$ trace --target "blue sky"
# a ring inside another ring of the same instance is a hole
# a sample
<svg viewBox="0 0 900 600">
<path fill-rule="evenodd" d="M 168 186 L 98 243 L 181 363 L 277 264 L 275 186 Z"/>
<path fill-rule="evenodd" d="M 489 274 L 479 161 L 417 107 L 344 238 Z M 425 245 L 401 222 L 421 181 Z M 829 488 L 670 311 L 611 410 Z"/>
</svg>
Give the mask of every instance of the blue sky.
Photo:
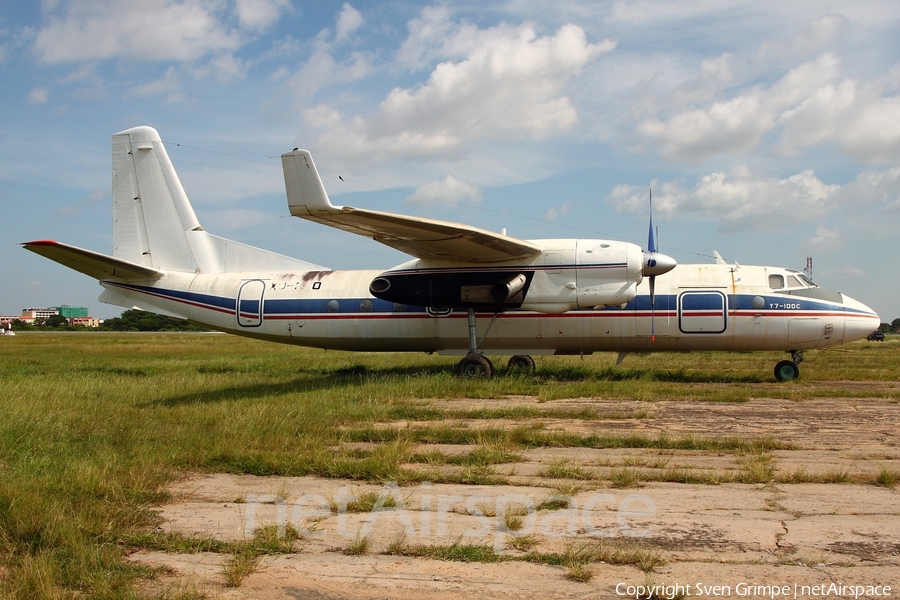
<svg viewBox="0 0 900 600">
<path fill-rule="evenodd" d="M 714 249 L 733 262 L 803 268 L 812 255 L 816 282 L 867 302 L 887 321 L 900 316 L 900 279 L 883 258 L 900 255 L 900 2 L 885 1 L 627 0 L 612 2 L 300 2 L 296 0 L 47 0 L 37 3 L 4 2 L 0 11 L 0 206 L 1 314 L 17 314 L 25 307 L 67 304 L 88 306 L 95 317 L 117 316 L 122 309 L 100 304 L 98 283 L 21 249 L 18 242 L 50 238 L 111 254 L 110 134 L 139 124 L 157 127 L 205 230 L 334 268 L 387 268 L 406 260 L 404 255 L 365 239 L 288 216 L 278 155 L 297 146 L 310 149 L 335 203 L 463 221 L 523 238 L 602 237 L 646 243 L 647 191 L 652 185 L 660 248 L 682 263 L 709 262 Z"/>
</svg>

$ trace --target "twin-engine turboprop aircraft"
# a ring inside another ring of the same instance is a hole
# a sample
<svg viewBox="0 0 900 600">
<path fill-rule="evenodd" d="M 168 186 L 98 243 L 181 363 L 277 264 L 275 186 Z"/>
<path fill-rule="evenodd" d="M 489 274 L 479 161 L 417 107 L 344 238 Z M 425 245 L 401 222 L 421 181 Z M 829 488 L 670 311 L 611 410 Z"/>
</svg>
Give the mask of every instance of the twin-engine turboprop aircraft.
<svg viewBox="0 0 900 600">
<path fill-rule="evenodd" d="M 713 350 L 730 351 L 789 351 L 793 359 L 779 362 L 774 371 L 778 380 L 796 379 L 804 349 L 828 347 L 863 338 L 881 324 L 873 310 L 848 296 L 820 288 L 797 270 L 718 263 L 681 265 L 655 250 L 652 231 L 647 251 L 632 243 L 589 239 L 521 240 L 463 224 L 332 205 L 308 151 L 296 149 L 281 156 L 290 214 L 368 237 L 416 257 L 387 271 L 337 271 L 211 235 L 201 228 L 156 129 L 139 126 L 113 135 L 113 257 L 49 240 L 24 243 L 25 248 L 99 280 L 103 302 L 193 321 L 216 330 L 273 341 L 338 350 L 433 352 L 464 355 L 458 366 L 459 375 L 491 377 L 493 366 L 484 353 L 511 356 L 509 367 L 534 368 L 533 354 L 589 354 L 596 351 L 628 352 Z"/>
</svg>

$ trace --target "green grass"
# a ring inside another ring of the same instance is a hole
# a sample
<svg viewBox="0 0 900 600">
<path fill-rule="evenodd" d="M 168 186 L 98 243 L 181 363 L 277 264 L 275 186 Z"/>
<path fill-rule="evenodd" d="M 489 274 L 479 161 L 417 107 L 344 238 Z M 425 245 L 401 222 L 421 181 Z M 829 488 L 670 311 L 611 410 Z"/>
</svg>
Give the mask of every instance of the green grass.
<svg viewBox="0 0 900 600">
<path fill-rule="evenodd" d="M 888 387 L 900 378 L 900 344 L 853 344 L 833 352 L 807 352 L 802 379 L 785 386 L 771 382 L 771 369 L 782 353 L 739 354 L 715 353 L 633 355 L 620 367 L 613 367 L 614 355 L 542 358 L 534 374 L 501 375 L 489 381 L 461 380 L 452 375 L 455 358 L 418 355 L 341 353 L 297 348 L 214 334 L 23 334 L 0 341 L 0 581 L 0 598 L 131 598 L 140 584 L 157 573 L 124 560 L 128 548 L 141 547 L 200 552 L 207 548 L 251 558 L 231 562 L 236 584 L 251 571 L 261 553 L 285 551 L 274 539 L 243 549 L 217 547 L 213 540 L 150 535 L 158 521 L 153 507 L 167 500 L 165 485 L 182 472 L 225 472 L 264 475 L 316 475 L 372 482 L 424 480 L 491 485 L 508 480 L 493 467 L 515 461 L 528 448 L 556 447 L 693 450 L 751 456 L 789 447 L 779 440 L 605 433 L 605 427 L 587 435 L 544 429 L 541 419 L 575 419 L 588 422 L 647 418 L 649 411 L 631 408 L 604 412 L 593 408 L 563 409 L 546 402 L 567 397 L 653 402 L 684 399 L 713 402 L 739 402 L 767 396 L 800 400 L 833 393 L 822 381 L 871 380 L 886 382 L 881 396 L 900 400 L 900 389 Z M 415 443 L 467 444 L 475 447 L 462 457 L 417 461 Z M 460 399 L 502 399 L 524 395 L 539 399 L 535 406 L 470 408 L 453 402 Z M 763 463 L 743 465 L 748 479 L 764 481 L 770 474 Z M 887 471 L 870 482 L 885 486 L 896 486 L 896 471 Z M 354 440 L 379 443 L 364 451 L 342 448 Z M 867 398 L 872 391 L 840 390 L 842 396 Z M 466 427 L 471 418 L 489 421 L 488 427 Z M 419 422 L 410 426 L 376 426 L 400 421 Z M 475 550 L 446 550 L 469 555 Z"/>
<path fill-rule="evenodd" d="M 874 484 L 880 486 L 891 488 L 895 487 L 900 480 L 900 471 L 890 469 L 886 468 L 882 468 L 874 478 Z"/>
</svg>

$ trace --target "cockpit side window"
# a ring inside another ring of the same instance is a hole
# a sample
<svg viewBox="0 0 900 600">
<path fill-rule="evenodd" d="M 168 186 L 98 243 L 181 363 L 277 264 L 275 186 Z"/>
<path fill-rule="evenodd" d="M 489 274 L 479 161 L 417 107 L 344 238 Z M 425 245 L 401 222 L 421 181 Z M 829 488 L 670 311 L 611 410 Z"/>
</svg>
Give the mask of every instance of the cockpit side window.
<svg viewBox="0 0 900 600">
<path fill-rule="evenodd" d="M 769 287 L 774 290 L 781 289 L 785 287 L 784 282 L 784 277 L 779 274 L 770 274 L 768 278 L 769 283 Z"/>
<path fill-rule="evenodd" d="M 787 287 L 790 288 L 795 288 L 804 287 L 798 279 L 794 276 L 789 276 L 786 281 Z"/>
</svg>

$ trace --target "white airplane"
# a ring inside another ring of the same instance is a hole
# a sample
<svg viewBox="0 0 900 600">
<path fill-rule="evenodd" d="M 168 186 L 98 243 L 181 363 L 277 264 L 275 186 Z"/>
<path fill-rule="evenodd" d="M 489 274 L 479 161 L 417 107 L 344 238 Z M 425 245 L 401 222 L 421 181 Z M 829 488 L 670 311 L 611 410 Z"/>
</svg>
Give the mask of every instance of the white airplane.
<svg viewBox="0 0 900 600">
<path fill-rule="evenodd" d="M 113 135 L 113 256 L 47 240 L 27 242 L 25 248 L 99 280 L 102 302 L 190 320 L 215 330 L 267 340 L 328 349 L 359 351 L 408 351 L 464 355 L 457 368 L 458 375 L 490 377 L 494 366 L 484 354 L 511 355 L 510 368 L 534 369 L 533 354 L 590 354 L 596 351 L 630 352 L 665 351 L 788 351 L 793 359 L 778 362 L 774 376 L 781 381 L 797 378 L 804 350 L 833 346 L 863 338 L 881 324 L 875 311 L 844 294 L 820 288 L 798 270 L 724 263 L 680 265 L 655 249 L 651 227 L 647 251 L 632 243 L 592 239 L 521 240 L 463 224 L 332 205 L 308 151 L 296 149 L 281 156 L 290 214 L 367 237 L 412 255 L 414 259 L 385 271 L 371 270 L 338 271 L 212 235 L 202 229 L 155 128 L 137 127 Z"/>
</svg>

